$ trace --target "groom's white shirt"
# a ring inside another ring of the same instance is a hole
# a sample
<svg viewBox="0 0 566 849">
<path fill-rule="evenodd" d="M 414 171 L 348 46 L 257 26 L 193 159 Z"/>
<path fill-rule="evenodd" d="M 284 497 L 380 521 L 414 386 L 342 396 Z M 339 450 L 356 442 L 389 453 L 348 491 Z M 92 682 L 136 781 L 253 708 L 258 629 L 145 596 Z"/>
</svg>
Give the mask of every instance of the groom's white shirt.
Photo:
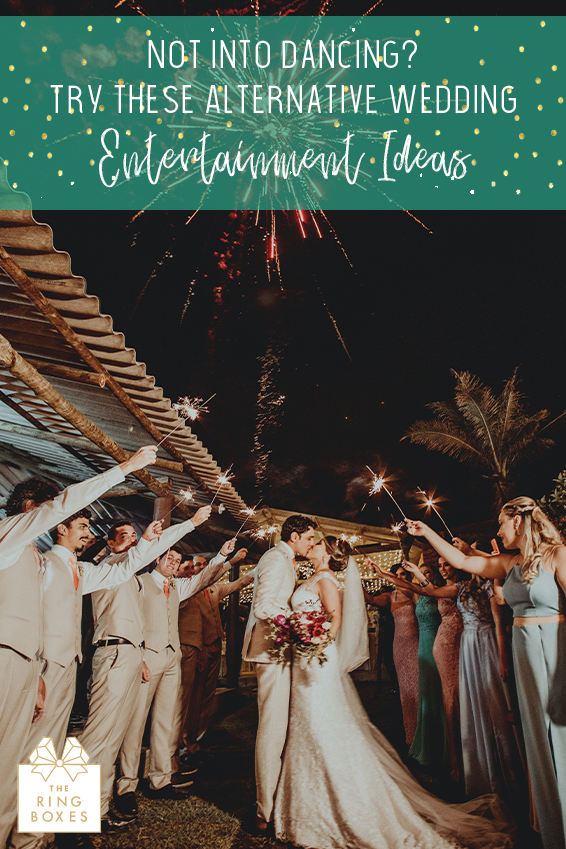
<svg viewBox="0 0 566 849">
<path fill-rule="evenodd" d="M 268 644 L 265 638 L 271 633 L 267 621 L 281 614 L 288 616 L 290 612 L 290 600 L 295 588 L 296 578 L 294 563 L 294 552 L 287 543 L 281 541 L 262 556 L 257 566 L 254 585 L 252 605 L 244 638 L 242 656 L 247 661 L 263 663 L 271 663 L 272 659 L 266 650 Z"/>
</svg>

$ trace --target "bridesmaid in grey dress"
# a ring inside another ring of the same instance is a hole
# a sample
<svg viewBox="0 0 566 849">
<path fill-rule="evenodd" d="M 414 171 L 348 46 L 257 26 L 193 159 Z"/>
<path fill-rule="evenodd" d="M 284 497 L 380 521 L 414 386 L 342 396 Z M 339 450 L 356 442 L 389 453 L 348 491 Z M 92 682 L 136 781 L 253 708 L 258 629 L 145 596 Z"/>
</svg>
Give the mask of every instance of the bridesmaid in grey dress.
<svg viewBox="0 0 566 849">
<path fill-rule="evenodd" d="M 566 551 L 558 532 L 534 500 L 527 497 L 519 497 L 505 504 L 499 516 L 499 536 L 507 550 L 520 550 L 520 555 L 467 555 L 445 541 L 422 522 L 408 521 L 407 528 L 412 535 L 425 537 L 441 555 L 457 568 L 487 577 L 505 579 L 504 594 L 514 613 L 513 652 L 518 694 L 528 765 L 544 849 L 566 849 L 566 620 L 564 615 L 566 584 Z"/>
</svg>

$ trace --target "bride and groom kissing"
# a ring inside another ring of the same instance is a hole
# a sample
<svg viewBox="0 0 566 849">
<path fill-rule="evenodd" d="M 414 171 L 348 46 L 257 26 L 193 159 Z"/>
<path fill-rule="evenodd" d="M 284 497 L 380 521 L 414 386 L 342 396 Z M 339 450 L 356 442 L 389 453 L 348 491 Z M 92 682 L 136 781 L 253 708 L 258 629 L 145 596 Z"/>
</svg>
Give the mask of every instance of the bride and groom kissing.
<svg viewBox="0 0 566 849">
<path fill-rule="evenodd" d="M 280 542 L 263 555 L 256 570 L 252 605 L 244 639 L 243 658 L 254 663 L 257 677 L 259 718 L 255 756 L 257 803 L 256 829 L 262 834 L 274 830 L 277 839 L 299 846 L 321 849 L 368 849 L 418 846 L 423 849 L 451 849 L 462 846 L 471 849 L 505 849 L 514 845 L 512 820 L 496 796 L 484 796 L 461 805 L 449 805 L 424 790 L 406 768 L 393 747 L 368 718 L 349 673 L 368 659 L 367 617 L 360 574 L 349 542 L 329 536 L 315 542 L 316 521 L 294 514 L 283 523 Z M 326 614 L 331 621 L 331 640 L 325 649 L 326 662 L 292 662 L 291 656 L 278 663 L 269 650 L 273 641 L 271 623 L 278 615 L 287 617 L 298 610 Z M 294 558 L 309 558 L 315 573 L 297 587 Z M 335 576 L 344 572 L 343 590 Z"/>
</svg>

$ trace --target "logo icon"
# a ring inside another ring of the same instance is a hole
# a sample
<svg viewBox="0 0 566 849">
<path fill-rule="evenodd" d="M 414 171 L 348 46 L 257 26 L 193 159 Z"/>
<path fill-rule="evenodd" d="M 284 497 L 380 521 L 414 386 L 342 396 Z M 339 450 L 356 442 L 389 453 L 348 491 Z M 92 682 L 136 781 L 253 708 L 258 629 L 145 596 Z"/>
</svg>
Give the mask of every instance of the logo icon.
<svg viewBox="0 0 566 849">
<path fill-rule="evenodd" d="M 89 757 L 76 738 L 67 738 L 62 756 L 58 759 L 51 738 L 45 736 L 29 757 L 30 764 L 18 766 L 18 830 L 28 832 L 46 831 L 51 832 L 100 832 L 100 765 L 88 765 Z"/>
</svg>

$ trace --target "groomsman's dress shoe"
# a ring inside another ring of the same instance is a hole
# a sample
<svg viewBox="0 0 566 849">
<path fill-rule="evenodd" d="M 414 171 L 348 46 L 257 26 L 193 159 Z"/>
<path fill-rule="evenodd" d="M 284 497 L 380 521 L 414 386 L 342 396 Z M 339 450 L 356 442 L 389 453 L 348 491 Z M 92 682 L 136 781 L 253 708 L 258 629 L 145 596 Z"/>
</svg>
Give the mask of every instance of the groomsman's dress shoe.
<svg viewBox="0 0 566 849">
<path fill-rule="evenodd" d="M 184 755 L 179 758 L 179 772 L 190 775 L 196 773 L 202 764 L 202 762 L 193 755 Z"/>
<path fill-rule="evenodd" d="M 94 849 L 94 845 L 87 834 L 83 833 L 58 833 L 55 838 L 55 842 L 58 849 Z"/>
<path fill-rule="evenodd" d="M 188 798 L 189 794 L 183 790 L 177 789 L 171 784 L 164 787 L 157 789 L 150 787 L 147 789 L 146 794 L 147 798 L 159 800 L 171 800 L 182 801 Z"/>
<path fill-rule="evenodd" d="M 255 828 L 258 834 L 265 836 L 269 835 L 270 836 L 274 836 L 274 827 L 273 822 L 267 822 L 261 815 L 256 815 L 255 822 Z"/>
<path fill-rule="evenodd" d="M 101 818 L 101 831 L 104 833 L 109 833 L 118 831 L 132 824 L 134 820 L 132 818 L 128 819 L 121 819 L 109 813 L 105 813 Z"/>
<path fill-rule="evenodd" d="M 189 773 L 183 772 L 177 772 L 172 775 L 171 779 L 171 783 L 174 788 L 180 788 L 187 787 L 193 784 L 193 780 L 189 777 Z"/>
<path fill-rule="evenodd" d="M 126 819 L 134 819 L 138 814 L 138 807 L 135 794 L 134 792 L 129 792 L 117 796 L 115 800 L 115 808 L 120 815 Z"/>
</svg>

